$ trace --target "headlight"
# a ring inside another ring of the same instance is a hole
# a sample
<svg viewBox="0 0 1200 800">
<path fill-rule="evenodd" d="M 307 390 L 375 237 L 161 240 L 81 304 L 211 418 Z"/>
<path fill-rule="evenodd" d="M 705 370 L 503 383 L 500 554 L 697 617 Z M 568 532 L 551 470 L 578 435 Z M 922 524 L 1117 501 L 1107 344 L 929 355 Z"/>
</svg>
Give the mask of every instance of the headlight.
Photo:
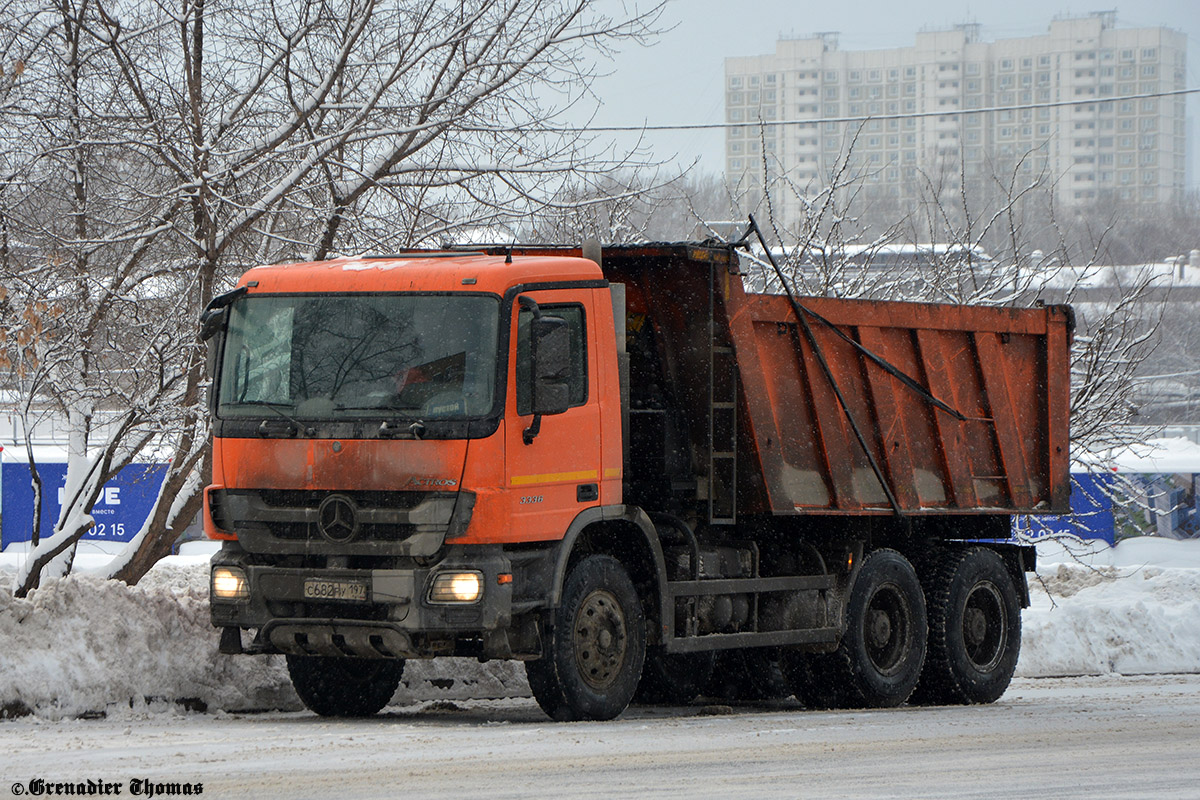
<svg viewBox="0 0 1200 800">
<path fill-rule="evenodd" d="M 444 572 L 436 575 L 432 583 L 429 594 L 429 601 L 433 603 L 476 603 L 482 595 L 483 578 L 481 572 L 471 571 L 469 572 Z"/>
<path fill-rule="evenodd" d="M 211 572 L 211 591 L 213 599 L 226 601 L 237 600 L 244 600 L 249 598 L 249 590 L 247 577 L 243 569 L 237 567 L 217 566 Z"/>
</svg>

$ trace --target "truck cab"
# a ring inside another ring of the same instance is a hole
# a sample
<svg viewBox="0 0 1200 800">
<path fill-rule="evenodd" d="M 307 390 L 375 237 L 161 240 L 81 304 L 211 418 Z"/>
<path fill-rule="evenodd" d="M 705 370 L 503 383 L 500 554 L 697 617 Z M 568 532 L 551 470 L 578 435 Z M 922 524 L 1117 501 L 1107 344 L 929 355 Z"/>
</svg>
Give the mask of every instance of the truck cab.
<svg viewBox="0 0 1200 800">
<path fill-rule="evenodd" d="M 242 649 L 240 628 L 256 629 L 247 651 L 389 659 L 439 653 L 513 655 L 507 642 L 485 643 L 483 633 L 508 627 L 514 613 L 513 580 L 531 567 L 521 548 L 561 539 L 581 513 L 622 502 L 621 421 L 611 294 L 596 262 L 580 258 L 521 259 L 470 253 L 425 253 L 255 268 L 246 273 L 216 318 L 210 354 L 214 429 L 213 481 L 205 490 L 205 532 L 225 542 L 214 572 L 213 620 L 226 631 L 225 649 Z"/>
</svg>

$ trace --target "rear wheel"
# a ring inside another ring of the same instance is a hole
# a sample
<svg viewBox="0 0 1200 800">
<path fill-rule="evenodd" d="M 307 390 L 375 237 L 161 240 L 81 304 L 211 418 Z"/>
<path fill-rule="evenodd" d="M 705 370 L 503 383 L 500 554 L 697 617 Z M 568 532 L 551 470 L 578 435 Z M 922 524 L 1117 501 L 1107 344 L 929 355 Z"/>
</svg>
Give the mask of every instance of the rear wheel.
<svg viewBox="0 0 1200 800">
<path fill-rule="evenodd" d="M 866 555 L 851 591 L 846 608 L 846 628 L 837 650 L 827 655 L 814 655 L 792 652 L 787 654 L 787 674 L 793 689 L 804 704 L 814 708 L 847 707 L 892 707 L 904 703 L 912 693 L 920 677 L 926 648 L 927 624 L 924 597 L 919 580 L 910 562 L 896 551 L 884 548 Z"/>
<path fill-rule="evenodd" d="M 371 659 L 288 655 L 286 661 L 293 686 L 305 706 L 321 716 L 342 717 L 358 717 L 372 715 L 382 709 L 396 692 L 403 674 L 404 661 L 397 659 Z"/>
<path fill-rule="evenodd" d="M 916 696 L 920 702 L 950 704 L 990 703 L 999 698 L 1009 686 L 1019 656 L 1021 632 L 1020 605 L 1013 578 L 1000 555 L 986 547 L 947 552 L 926 575 L 926 591 L 929 598 L 928 654 Z"/>
<path fill-rule="evenodd" d="M 564 585 L 560 606 L 553 614 L 549 630 L 544 640 L 542 658 L 525 663 L 531 689 L 539 705 L 552 718 L 562 720 L 578 719 L 605 720 L 617 717 L 632 700 L 641 674 L 646 651 L 644 615 L 632 581 L 619 561 L 605 554 L 585 557 L 572 569 Z"/>
</svg>

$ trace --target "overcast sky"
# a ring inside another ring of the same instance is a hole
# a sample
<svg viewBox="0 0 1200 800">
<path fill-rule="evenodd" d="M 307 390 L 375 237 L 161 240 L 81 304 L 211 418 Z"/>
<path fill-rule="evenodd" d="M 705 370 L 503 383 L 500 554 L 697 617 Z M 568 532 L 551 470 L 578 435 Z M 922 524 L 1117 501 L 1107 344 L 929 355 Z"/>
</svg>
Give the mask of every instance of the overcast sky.
<svg viewBox="0 0 1200 800">
<path fill-rule="evenodd" d="M 1115 7 L 1099 0 L 794 0 L 670 0 L 663 26 L 675 26 L 647 48 L 627 47 L 607 69 L 612 72 L 594 85 L 602 103 L 595 125 L 718 123 L 723 119 L 722 89 L 724 57 L 772 53 L 779 35 L 804 35 L 820 31 L 838 31 L 840 49 L 851 50 L 912 46 L 916 32 L 924 28 L 945 28 L 964 22 L 980 23 L 983 40 L 1045 34 L 1053 17 L 1062 14 L 1078 16 Z M 1118 28 L 1166 25 L 1189 35 L 1186 88 L 1200 87 L 1200 0 L 1129 0 L 1116 7 Z M 699 157 L 702 170 L 717 173 L 723 168 L 723 131 L 648 133 L 648 141 L 660 159 L 676 155 L 683 164 Z M 1189 96 L 1193 152 L 1200 141 L 1200 97 Z M 651 4 L 646 0 L 623 0 L 627 6 Z M 1200 184 L 1200 175 L 1192 175 L 1192 185 Z M 622 0 L 601 0 L 619 7 Z M 1200 152 L 1193 159 L 1200 168 Z"/>
</svg>

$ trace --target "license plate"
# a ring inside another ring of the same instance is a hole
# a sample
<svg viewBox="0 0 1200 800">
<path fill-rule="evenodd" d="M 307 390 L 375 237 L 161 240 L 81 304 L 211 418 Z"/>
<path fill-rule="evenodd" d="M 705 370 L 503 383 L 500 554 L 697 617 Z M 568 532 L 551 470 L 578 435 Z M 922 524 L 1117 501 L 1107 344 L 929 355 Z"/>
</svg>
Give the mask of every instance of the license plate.
<svg viewBox="0 0 1200 800">
<path fill-rule="evenodd" d="M 365 602 L 367 598 L 367 586 L 365 582 L 350 580 L 339 580 L 309 579 L 304 581 L 303 592 L 305 599 L 342 601 L 356 601 Z"/>
</svg>

